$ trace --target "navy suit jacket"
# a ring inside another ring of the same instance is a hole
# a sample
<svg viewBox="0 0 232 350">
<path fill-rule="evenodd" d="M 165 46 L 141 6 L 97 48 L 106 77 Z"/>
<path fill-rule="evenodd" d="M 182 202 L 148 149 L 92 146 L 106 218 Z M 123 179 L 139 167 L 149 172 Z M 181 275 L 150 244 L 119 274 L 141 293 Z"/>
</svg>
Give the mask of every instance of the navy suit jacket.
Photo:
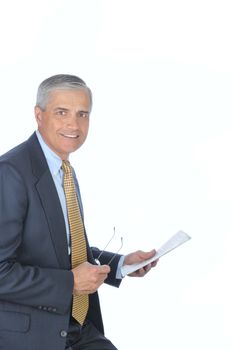
<svg viewBox="0 0 232 350">
<path fill-rule="evenodd" d="M 0 349 L 9 350 L 61 350 L 65 349 L 65 336 L 69 325 L 73 286 L 73 277 L 68 254 L 66 233 L 63 215 L 57 191 L 43 153 L 35 133 L 28 140 L 0 157 Z M 103 333 L 103 326 L 98 296 L 97 292 L 90 295 L 90 304 L 87 318 L 91 320 L 99 330 Z M 118 255 L 111 265 L 111 271 L 106 282 L 115 286 L 119 286 L 120 280 L 114 279 L 120 255 Z M 94 259 L 100 252 L 95 248 L 90 248 L 87 240 L 88 261 L 94 264 Z M 100 259 L 102 264 L 108 262 L 113 253 L 105 252 Z"/>
</svg>

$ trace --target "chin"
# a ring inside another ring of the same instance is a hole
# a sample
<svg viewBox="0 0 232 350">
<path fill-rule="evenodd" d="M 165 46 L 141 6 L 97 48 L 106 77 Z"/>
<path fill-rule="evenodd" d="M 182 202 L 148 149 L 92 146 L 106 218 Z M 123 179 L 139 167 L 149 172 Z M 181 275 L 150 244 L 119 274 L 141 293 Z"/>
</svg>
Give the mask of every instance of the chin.
<svg viewBox="0 0 232 350">
<path fill-rule="evenodd" d="M 69 154 L 74 152 L 80 148 L 81 146 L 79 143 L 78 145 L 71 147 L 67 148 L 65 151 L 66 154 Z"/>
</svg>

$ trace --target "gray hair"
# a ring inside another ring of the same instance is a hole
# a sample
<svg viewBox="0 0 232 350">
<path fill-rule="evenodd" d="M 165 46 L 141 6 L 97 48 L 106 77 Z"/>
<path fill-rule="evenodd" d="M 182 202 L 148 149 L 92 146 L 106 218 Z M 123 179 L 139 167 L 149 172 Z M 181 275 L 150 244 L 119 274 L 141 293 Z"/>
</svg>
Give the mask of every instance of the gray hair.
<svg viewBox="0 0 232 350">
<path fill-rule="evenodd" d="M 92 93 L 90 89 L 82 79 L 78 77 L 73 75 L 63 74 L 58 74 L 60 75 L 55 75 L 50 77 L 45 80 L 39 85 L 37 93 L 36 104 L 40 109 L 44 111 L 46 108 L 51 91 L 60 90 L 84 89 L 88 92 L 90 100 L 90 109 L 92 106 Z"/>
</svg>

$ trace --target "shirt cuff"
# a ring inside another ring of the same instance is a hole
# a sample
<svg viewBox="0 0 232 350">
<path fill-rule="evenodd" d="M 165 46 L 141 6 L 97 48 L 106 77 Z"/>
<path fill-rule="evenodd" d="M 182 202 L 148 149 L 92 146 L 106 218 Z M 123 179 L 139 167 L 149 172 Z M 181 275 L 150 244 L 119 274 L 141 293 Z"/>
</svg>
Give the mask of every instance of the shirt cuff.
<svg viewBox="0 0 232 350">
<path fill-rule="evenodd" d="M 120 260 L 119 260 L 117 269 L 116 274 L 116 279 L 123 279 L 124 277 L 121 272 L 121 267 L 122 267 L 124 263 L 125 257 L 123 254 L 120 258 Z"/>
</svg>

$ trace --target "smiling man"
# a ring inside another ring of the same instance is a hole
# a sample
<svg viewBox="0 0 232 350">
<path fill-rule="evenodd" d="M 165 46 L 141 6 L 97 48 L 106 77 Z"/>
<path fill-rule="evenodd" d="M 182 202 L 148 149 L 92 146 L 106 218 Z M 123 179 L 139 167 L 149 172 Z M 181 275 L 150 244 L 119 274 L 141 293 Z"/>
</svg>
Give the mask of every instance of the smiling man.
<svg viewBox="0 0 232 350">
<path fill-rule="evenodd" d="M 75 151 L 85 142 L 89 127 L 89 118 L 92 107 L 92 93 L 83 80 L 73 75 L 55 75 L 42 82 L 38 90 L 35 111 L 35 116 L 39 129 L 26 141 L 0 157 L 0 348 L 4 350 L 78 350 L 116 350 L 115 346 L 105 337 L 97 291 L 103 282 L 118 287 L 121 282 L 121 266 L 145 260 L 153 256 L 155 251 L 146 252 L 138 251 L 125 256 L 108 252 L 102 252 L 89 246 L 84 226 L 83 211 L 79 188 L 75 173 L 68 160 L 70 153 Z M 149 265 L 131 274 L 141 278 L 153 267 Z M 99 256 L 100 266 L 94 261 Z"/>
<path fill-rule="evenodd" d="M 87 136 L 89 127 L 89 118 L 91 106 L 91 99 L 86 87 L 73 90 L 59 90 L 51 91 L 47 102 L 46 107 L 38 100 L 35 109 L 35 114 L 38 125 L 38 129 L 47 145 L 62 159 L 67 160 L 70 153 L 78 149 L 84 142 Z"/>
</svg>

